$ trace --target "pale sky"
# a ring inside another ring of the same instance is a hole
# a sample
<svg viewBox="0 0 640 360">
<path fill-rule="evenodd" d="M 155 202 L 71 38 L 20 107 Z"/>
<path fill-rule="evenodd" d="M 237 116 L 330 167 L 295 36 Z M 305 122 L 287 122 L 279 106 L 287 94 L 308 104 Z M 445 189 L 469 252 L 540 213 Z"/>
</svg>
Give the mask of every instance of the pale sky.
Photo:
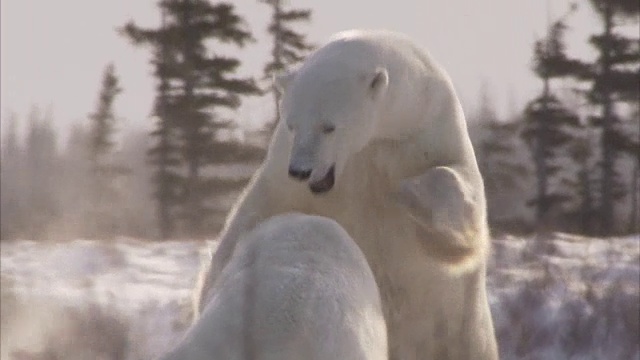
<svg viewBox="0 0 640 360">
<path fill-rule="evenodd" d="M 152 123 L 148 118 L 154 95 L 155 82 L 151 75 L 150 54 L 148 49 L 133 47 L 114 30 L 130 19 L 145 27 L 159 24 L 159 15 L 154 0 L 1 0 L 1 9 L 1 109 L 3 130 L 8 111 L 14 111 L 23 119 L 32 105 L 51 106 L 56 124 L 65 131 L 73 122 L 83 121 L 94 108 L 104 67 L 110 60 L 114 63 L 124 91 L 116 101 L 115 110 L 124 120 L 122 126 L 147 127 Z M 294 6 L 313 9 L 313 22 L 299 27 L 318 45 L 335 32 L 352 28 L 383 28 L 404 32 L 430 51 L 449 73 L 466 109 L 475 109 L 482 81 L 487 80 L 500 113 L 504 113 L 510 100 L 521 106 L 539 90 L 540 85 L 530 71 L 532 45 L 536 37 L 544 33 L 549 5 L 551 14 L 558 16 L 568 8 L 569 0 L 406 0 L 384 1 L 358 0 L 289 0 Z M 242 74 L 260 76 L 270 48 L 265 30 L 270 9 L 256 0 L 232 0 L 240 14 L 245 18 L 258 41 L 236 53 L 244 62 Z M 570 53 L 589 59 L 593 55 L 586 39 L 601 26 L 591 13 L 586 0 L 581 0 L 579 12 L 572 17 L 567 37 Z M 239 120 L 246 124 L 261 122 L 271 115 L 271 97 L 246 101 L 238 113 Z"/>
</svg>

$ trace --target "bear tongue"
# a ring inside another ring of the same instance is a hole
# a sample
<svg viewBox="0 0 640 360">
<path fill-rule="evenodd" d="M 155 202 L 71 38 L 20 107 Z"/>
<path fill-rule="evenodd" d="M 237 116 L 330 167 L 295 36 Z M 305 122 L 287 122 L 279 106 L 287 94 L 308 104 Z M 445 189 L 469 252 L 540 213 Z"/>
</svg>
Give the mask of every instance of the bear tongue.
<svg viewBox="0 0 640 360">
<path fill-rule="evenodd" d="M 311 182 L 309 183 L 309 187 L 312 193 L 317 194 L 324 193 L 332 189 L 334 185 L 335 181 L 335 168 L 336 167 L 332 166 L 327 173 L 323 178 L 317 181 Z"/>
</svg>

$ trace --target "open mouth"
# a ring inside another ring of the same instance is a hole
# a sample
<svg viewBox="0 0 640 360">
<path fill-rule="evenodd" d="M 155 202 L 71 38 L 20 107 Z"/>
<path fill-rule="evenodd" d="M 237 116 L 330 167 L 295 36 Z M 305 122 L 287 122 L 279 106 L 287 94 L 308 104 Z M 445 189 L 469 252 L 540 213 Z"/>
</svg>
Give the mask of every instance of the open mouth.
<svg viewBox="0 0 640 360">
<path fill-rule="evenodd" d="M 313 182 L 309 182 L 309 187 L 312 193 L 317 194 L 324 193 L 332 189 L 334 185 L 335 181 L 335 165 L 332 165 L 330 169 L 322 179 Z"/>
</svg>

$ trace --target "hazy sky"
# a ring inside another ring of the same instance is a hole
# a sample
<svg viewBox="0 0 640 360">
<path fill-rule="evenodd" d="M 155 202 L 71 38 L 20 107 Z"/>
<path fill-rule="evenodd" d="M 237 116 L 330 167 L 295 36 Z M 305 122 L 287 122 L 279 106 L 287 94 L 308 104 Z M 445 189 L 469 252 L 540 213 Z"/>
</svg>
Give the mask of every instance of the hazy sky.
<svg viewBox="0 0 640 360">
<path fill-rule="evenodd" d="M 52 107 L 56 123 L 65 130 L 74 121 L 86 121 L 86 116 L 94 109 L 103 69 L 108 62 L 114 62 L 124 90 L 115 104 L 116 111 L 126 122 L 123 126 L 143 127 L 151 124 L 147 118 L 153 99 L 154 84 L 149 63 L 150 53 L 147 49 L 135 49 L 114 30 L 130 19 L 144 26 L 158 25 L 159 16 L 153 0 L 1 0 L 1 105 L 3 128 L 8 110 L 12 110 L 22 117 L 28 113 L 31 104 Z M 559 15 L 568 8 L 569 0 L 405 0 L 383 1 L 359 0 L 289 0 L 295 7 L 307 7 L 313 9 L 313 23 L 299 27 L 316 43 L 321 43 L 334 32 L 351 28 L 384 28 L 404 32 L 427 48 L 448 71 L 467 110 L 475 107 L 482 81 L 488 82 L 500 111 L 504 112 L 510 100 L 520 106 L 539 90 L 540 85 L 530 72 L 531 46 L 536 37 L 543 34 L 546 22 L 548 4 L 552 14 Z M 232 0 L 241 15 L 245 17 L 258 41 L 237 53 L 245 63 L 241 72 L 259 76 L 270 48 L 265 31 L 270 9 L 256 0 Z M 590 11 L 586 0 L 580 0 L 580 11 L 571 18 L 568 38 L 570 52 L 587 58 L 593 55 L 585 39 L 600 26 Z M 270 98 L 247 100 L 237 115 L 245 123 L 260 122 L 270 115 Z"/>
</svg>

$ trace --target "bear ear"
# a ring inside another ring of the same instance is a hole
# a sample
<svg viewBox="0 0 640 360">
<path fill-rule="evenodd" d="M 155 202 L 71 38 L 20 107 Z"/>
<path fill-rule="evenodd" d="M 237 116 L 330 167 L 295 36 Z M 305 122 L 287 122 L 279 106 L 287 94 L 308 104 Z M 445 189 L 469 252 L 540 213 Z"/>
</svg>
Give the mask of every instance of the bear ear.
<svg viewBox="0 0 640 360">
<path fill-rule="evenodd" d="M 374 98 L 376 98 L 381 95 L 385 91 L 388 86 L 389 82 L 389 77 L 387 69 L 382 67 L 378 67 L 375 71 L 369 83 L 369 90 L 373 94 Z"/>
<path fill-rule="evenodd" d="M 293 80 L 296 74 L 295 71 L 288 72 L 281 72 L 273 75 L 273 82 L 274 86 L 279 93 L 283 94 L 284 92 Z"/>
</svg>

